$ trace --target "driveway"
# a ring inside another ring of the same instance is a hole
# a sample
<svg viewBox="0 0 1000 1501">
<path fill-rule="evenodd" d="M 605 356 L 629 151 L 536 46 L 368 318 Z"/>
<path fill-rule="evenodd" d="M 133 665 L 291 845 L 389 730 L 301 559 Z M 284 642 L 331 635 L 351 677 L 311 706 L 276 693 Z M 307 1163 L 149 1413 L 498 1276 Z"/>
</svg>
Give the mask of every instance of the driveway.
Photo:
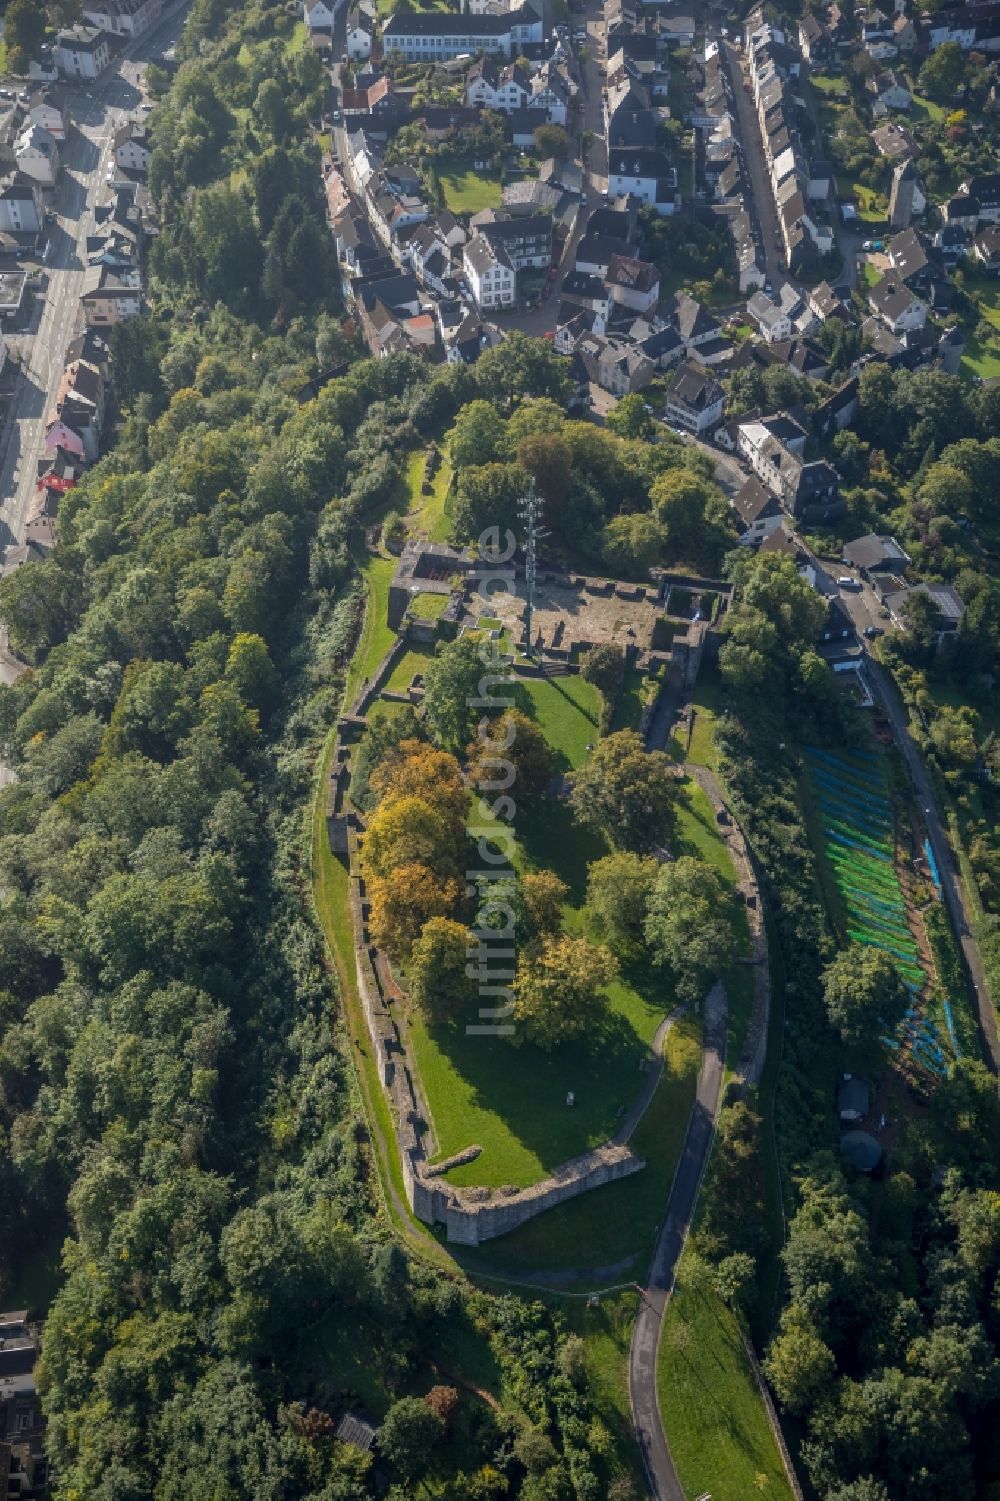
<svg viewBox="0 0 1000 1501">
<path fill-rule="evenodd" d="M 632 1413 L 651 1495 L 658 1501 L 687 1501 L 674 1467 L 665 1436 L 657 1398 L 657 1358 L 663 1316 L 674 1282 L 677 1265 L 685 1244 L 713 1137 L 724 1075 L 727 1005 L 724 987 L 716 983 L 705 1002 L 703 1052 L 696 1097 L 684 1145 L 650 1267 L 630 1350 L 629 1383 Z"/>
</svg>

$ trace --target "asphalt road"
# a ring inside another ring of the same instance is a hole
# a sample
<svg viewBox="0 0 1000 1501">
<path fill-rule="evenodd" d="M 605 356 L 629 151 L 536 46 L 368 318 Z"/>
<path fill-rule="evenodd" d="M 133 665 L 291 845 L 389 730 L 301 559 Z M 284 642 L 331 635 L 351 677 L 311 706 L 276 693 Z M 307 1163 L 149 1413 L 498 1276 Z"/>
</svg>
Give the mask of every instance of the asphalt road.
<svg viewBox="0 0 1000 1501">
<path fill-rule="evenodd" d="M 745 85 L 749 75 L 743 71 L 743 54 L 729 40 L 719 37 L 718 41 L 727 65 L 741 142 L 744 171 L 749 179 L 751 201 L 748 207 L 759 228 L 761 250 L 764 257 L 767 277 L 775 289 L 787 278 L 783 249 L 776 237 L 779 225 L 764 152 L 759 122 L 751 92 Z"/>
<path fill-rule="evenodd" d="M 723 1081 L 727 1013 L 726 994 L 721 984 L 714 986 L 705 1003 L 703 1052 L 696 1096 L 682 1153 L 669 1196 L 666 1214 L 656 1244 L 631 1345 L 629 1371 L 629 1383 L 632 1413 L 651 1495 L 658 1501 L 687 1501 L 667 1445 L 657 1399 L 657 1359 L 663 1316 L 674 1282 L 677 1266 L 687 1236 L 712 1141 Z"/>
<path fill-rule="evenodd" d="M 104 186 L 113 133 L 123 116 L 136 108 L 142 99 L 136 80 L 151 57 L 158 54 L 178 35 L 186 4 L 185 0 L 171 9 L 154 29 L 126 49 L 116 65 L 88 89 L 77 88 L 70 101 L 71 122 L 61 154 L 62 172 L 49 204 L 52 211 L 44 300 L 34 334 L 11 340 L 22 356 L 22 366 L 0 440 L 0 550 L 22 542 L 36 475 L 36 461 L 42 450 L 46 418 L 54 400 L 65 365 L 65 355 L 75 328 L 86 265 L 85 244 L 95 203 Z"/>
</svg>

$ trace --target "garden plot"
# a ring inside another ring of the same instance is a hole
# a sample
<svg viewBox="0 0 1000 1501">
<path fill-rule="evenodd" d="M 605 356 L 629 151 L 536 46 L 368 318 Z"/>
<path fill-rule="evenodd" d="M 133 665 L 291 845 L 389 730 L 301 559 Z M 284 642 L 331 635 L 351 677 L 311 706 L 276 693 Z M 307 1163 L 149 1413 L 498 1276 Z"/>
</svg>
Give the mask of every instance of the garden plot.
<svg viewBox="0 0 1000 1501">
<path fill-rule="evenodd" d="M 845 934 L 849 940 L 885 951 L 894 961 L 914 1000 L 897 1036 L 882 1039 L 890 1050 L 905 1056 L 911 1064 L 932 1074 L 942 1075 L 958 1052 L 950 1001 L 937 991 L 924 937 L 922 917 L 909 892 L 910 881 L 901 881 L 894 817 L 882 759 L 874 752 L 856 751 L 849 755 L 807 748 L 806 759 L 812 791 L 820 814 L 824 854 L 843 905 Z"/>
</svg>

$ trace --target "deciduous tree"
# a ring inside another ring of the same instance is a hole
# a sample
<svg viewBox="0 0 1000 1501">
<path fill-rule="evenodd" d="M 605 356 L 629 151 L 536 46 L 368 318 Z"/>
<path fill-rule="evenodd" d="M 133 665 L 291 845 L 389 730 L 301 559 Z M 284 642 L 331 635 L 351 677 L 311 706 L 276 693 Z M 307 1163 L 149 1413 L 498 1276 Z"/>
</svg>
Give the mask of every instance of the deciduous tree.
<svg viewBox="0 0 1000 1501">
<path fill-rule="evenodd" d="M 650 901 L 645 928 L 646 938 L 655 961 L 670 968 L 678 998 L 689 1001 L 700 1000 L 711 983 L 725 973 L 736 957 L 739 947 L 735 902 L 732 891 L 716 868 L 697 858 L 685 856 L 661 866 Z"/>
<path fill-rule="evenodd" d="M 646 753 L 640 736 L 635 731 L 620 731 L 599 741 L 588 762 L 573 774 L 571 780 L 571 804 L 578 817 L 601 834 L 616 848 L 647 851 L 668 840 L 673 829 L 677 787 L 672 765 L 664 752 Z"/>
<path fill-rule="evenodd" d="M 553 937 L 543 940 L 539 949 L 522 958 L 515 984 L 515 1041 L 527 1040 L 546 1050 L 589 1031 L 601 1028 L 607 1007 L 605 988 L 615 976 L 616 964 L 610 952 L 584 938 Z"/>
</svg>

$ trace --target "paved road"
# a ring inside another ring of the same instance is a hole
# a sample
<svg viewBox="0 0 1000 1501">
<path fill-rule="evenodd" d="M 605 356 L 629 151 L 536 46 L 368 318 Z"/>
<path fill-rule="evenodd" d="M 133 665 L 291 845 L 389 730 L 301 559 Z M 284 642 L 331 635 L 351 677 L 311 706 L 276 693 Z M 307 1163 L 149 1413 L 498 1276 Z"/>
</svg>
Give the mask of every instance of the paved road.
<svg viewBox="0 0 1000 1501">
<path fill-rule="evenodd" d="M 64 368 L 66 351 L 75 328 L 86 265 L 85 245 L 95 201 L 104 187 L 106 168 L 111 157 L 111 136 L 124 115 L 138 106 L 141 96 L 136 81 L 151 56 L 158 55 L 179 31 L 186 3 L 174 7 L 153 30 L 126 49 L 117 65 L 88 90 L 77 89 L 70 99 L 71 122 L 62 152 L 62 174 L 51 204 L 50 245 L 44 301 L 33 337 L 12 340 L 23 356 L 13 401 L 0 440 L 0 549 L 23 542 L 27 511 L 34 491 L 37 459 L 42 449 L 46 417 L 53 403 Z"/>
<path fill-rule="evenodd" d="M 664 1311 L 673 1287 L 676 1269 L 689 1229 L 712 1139 L 723 1081 L 727 1010 L 725 990 L 717 983 L 705 1002 L 703 1057 L 698 1081 L 696 1099 L 654 1254 L 632 1340 L 629 1369 L 629 1384 L 633 1418 L 651 1494 L 658 1501 L 686 1501 L 666 1443 L 657 1397 L 657 1355 Z"/>
<path fill-rule="evenodd" d="M 729 40 L 719 37 L 719 44 L 727 64 L 741 141 L 744 169 L 749 178 L 751 193 L 750 213 L 758 224 L 767 277 L 775 289 L 787 278 L 783 249 L 775 236 L 779 226 L 763 146 L 760 128 L 752 94 L 744 85 L 748 76 L 742 68 L 743 54 Z"/>
</svg>

